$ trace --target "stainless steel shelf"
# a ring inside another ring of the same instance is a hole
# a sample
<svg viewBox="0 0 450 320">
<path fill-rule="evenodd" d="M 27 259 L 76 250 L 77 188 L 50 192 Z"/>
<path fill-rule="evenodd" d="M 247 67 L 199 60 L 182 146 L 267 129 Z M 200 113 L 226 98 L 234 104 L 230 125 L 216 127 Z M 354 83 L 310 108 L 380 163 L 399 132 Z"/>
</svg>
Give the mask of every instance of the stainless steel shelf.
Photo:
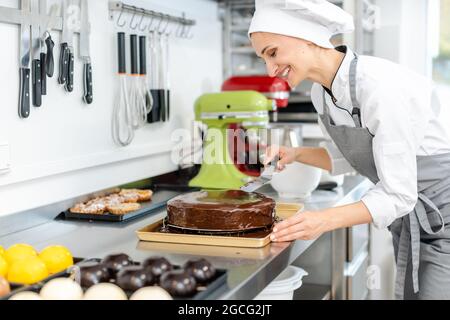
<svg viewBox="0 0 450 320">
<path fill-rule="evenodd" d="M 299 289 L 294 292 L 294 300 L 330 300 L 331 298 L 331 290 L 330 286 L 323 285 L 309 284 L 303 284 Z"/>
</svg>

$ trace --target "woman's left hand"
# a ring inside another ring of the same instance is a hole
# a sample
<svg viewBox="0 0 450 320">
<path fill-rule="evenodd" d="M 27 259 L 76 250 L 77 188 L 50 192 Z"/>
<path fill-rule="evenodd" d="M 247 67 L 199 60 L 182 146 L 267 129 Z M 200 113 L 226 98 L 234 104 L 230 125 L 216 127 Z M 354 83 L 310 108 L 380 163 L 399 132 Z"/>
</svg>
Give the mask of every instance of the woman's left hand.
<svg viewBox="0 0 450 320">
<path fill-rule="evenodd" d="M 312 240 L 318 238 L 325 232 L 329 231 L 329 223 L 328 218 L 323 212 L 319 211 L 316 212 L 306 211 L 297 214 L 275 225 L 273 229 L 273 233 L 271 235 L 271 240 L 275 242 L 281 242 L 297 240 Z"/>
</svg>

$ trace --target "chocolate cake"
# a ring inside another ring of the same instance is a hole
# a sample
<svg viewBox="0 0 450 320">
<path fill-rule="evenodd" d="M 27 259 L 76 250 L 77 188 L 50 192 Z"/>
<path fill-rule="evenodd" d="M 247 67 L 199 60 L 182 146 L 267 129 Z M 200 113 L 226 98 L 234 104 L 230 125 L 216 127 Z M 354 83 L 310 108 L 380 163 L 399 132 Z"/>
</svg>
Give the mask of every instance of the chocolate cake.
<svg viewBox="0 0 450 320">
<path fill-rule="evenodd" d="M 274 200 L 258 193 L 249 193 L 238 190 L 230 190 L 226 191 L 202 191 L 190 193 L 178 196 L 170 200 L 167 204 L 168 219 L 167 224 L 184 228 L 206 230 L 235 231 L 242 231 L 259 228 L 270 227 L 274 222 L 275 217 L 274 212 L 275 204 Z"/>
</svg>

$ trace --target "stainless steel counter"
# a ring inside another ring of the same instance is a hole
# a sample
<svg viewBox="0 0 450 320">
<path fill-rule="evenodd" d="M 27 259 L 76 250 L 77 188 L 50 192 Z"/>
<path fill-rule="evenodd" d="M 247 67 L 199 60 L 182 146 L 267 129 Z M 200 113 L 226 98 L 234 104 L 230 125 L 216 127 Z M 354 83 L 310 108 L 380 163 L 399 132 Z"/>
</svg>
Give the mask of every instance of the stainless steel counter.
<svg viewBox="0 0 450 320">
<path fill-rule="evenodd" d="M 175 264 L 181 264 L 194 257 L 205 257 L 217 267 L 227 269 L 228 273 L 227 283 L 213 294 L 209 299 L 252 299 L 261 291 L 288 266 L 311 246 L 315 241 L 296 241 L 292 243 L 274 243 L 259 249 L 227 248 L 207 246 L 167 244 L 140 242 L 135 235 L 135 231 L 165 216 L 165 211 L 161 210 L 151 216 L 125 223 L 109 223 L 56 220 L 51 220 L 38 226 L 0 237 L 0 244 L 6 247 L 15 243 L 28 243 L 34 246 L 39 250 L 48 245 L 55 244 L 65 245 L 73 252 L 74 256 L 83 258 L 102 257 L 108 254 L 123 252 L 129 254 L 134 260 L 141 261 L 150 256 L 159 255 L 165 257 Z M 335 191 L 315 191 L 310 199 L 306 203 L 306 210 L 316 210 L 358 201 L 370 186 L 368 181 L 360 177 L 347 177 L 343 186 Z M 4 217 L 2 223 L 7 219 L 15 223 L 29 219 L 32 213 L 28 213 L 22 217 Z M 278 200 L 275 192 L 269 187 L 265 187 L 260 191 Z"/>
</svg>

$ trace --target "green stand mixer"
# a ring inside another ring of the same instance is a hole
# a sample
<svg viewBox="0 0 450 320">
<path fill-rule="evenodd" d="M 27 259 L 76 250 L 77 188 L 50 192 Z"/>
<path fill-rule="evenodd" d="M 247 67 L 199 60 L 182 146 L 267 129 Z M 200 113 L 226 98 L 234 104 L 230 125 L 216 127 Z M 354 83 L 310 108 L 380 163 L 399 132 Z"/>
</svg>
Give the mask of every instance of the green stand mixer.
<svg viewBox="0 0 450 320">
<path fill-rule="evenodd" d="M 207 189 L 238 189 L 248 182 L 252 180 L 252 177 L 240 171 L 236 166 L 230 154 L 230 149 L 229 130 L 236 124 L 248 130 L 266 128 L 269 123 L 269 111 L 273 111 L 276 107 L 274 101 L 267 98 L 262 94 L 256 91 L 231 91 L 227 92 L 206 94 L 198 98 L 195 104 L 195 119 L 202 122 L 208 126 L 207 134 L 203 146 L 203 161 L 198 175 L 189 182 L 189 186 Z"/>
</svg>

